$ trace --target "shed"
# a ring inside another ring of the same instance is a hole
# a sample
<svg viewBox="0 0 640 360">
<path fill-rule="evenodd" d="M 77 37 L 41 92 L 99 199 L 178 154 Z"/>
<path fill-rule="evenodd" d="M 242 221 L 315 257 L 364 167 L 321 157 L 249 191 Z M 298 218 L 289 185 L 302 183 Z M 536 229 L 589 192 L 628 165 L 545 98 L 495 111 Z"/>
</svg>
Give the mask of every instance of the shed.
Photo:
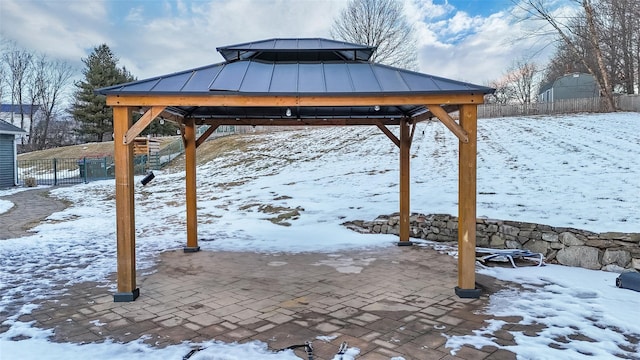
<svg viewBox="0 0 640 360">
<path fill-rule="evenodd" d="M 585 73 L 571 73 L 558 78 L 557 79 L 542 86 L 539 91 L 538 98 L 539 102 L 550 102 L 569 99 L 578 99 L 600 97 L 600 91 L 596 80 L 593 75 Z"/>
<path fill-rule="evenodd" d="M 133 175 L 133 141 L 153 121 L 160 118 L 176 122 L 180 128 L 185 147 L 186 239 L 185 253 L 199 251 L 197 227 L 196 180 L 196 148 L 221 125 L 277 126 L 377 126 L 399 149 L 399 196 L 400 232 L 398 245 L 412 245 L 409 238 L 410 194 L 410 149 L 416 123 L 437 118 L 459 138 L 459 260 L 458 285 L 454 290 L 460 297 L 477 297 L 481 294 L 475 287 L 477 105 L 483 103 L 484 97 L 495 89 L 369 62 L 375 47 L 318 38 L 272 39 L 217 48 L 224 58 L 224 62 L 97 90 L 101 94 L 106 95 L 107 105 L 113 107 L 116 178 L 117 269 L 118 289 L 113 301 L 133 301 L 140 295 L 136 282 L 135 255 L 135 213 Z M 196 138 L 196 125 L 209 125 L 208 130 Z M 142 116 L 134 125 L 132 115 L 134 111 L 142 112 Z M 459 122 L 455 121 L 448 113 L 459 111 Z M 399 137 L 389 130 L 390 126 L 399 127 Z"/>
<path fill-rule="evenodd" d="M 17 136 L 24 135 L 26 132 L 20 128 L 0 119 L 0 189 L 17 185 L 17 147 L 16 140 Z"/>
</svg>

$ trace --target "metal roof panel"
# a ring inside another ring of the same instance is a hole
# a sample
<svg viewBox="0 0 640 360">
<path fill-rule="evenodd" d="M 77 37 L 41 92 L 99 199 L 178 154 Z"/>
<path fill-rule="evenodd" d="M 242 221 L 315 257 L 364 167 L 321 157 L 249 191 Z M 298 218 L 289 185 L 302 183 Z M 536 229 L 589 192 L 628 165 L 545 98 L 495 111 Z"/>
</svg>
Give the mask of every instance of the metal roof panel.
<svg viewBox="0 0 640 360">
<path fill-rule="evenodd" d="M 244 92 L 261 92 L 268 93 L 273 75 L 274 64 L 263 63 L 259 62 L 250 62 L 239 91 Z"/>
<path fill-rule="evenodd" d="M 276 64 L 273 72 L 273 76 L 270 88 L 267 90 L 271 93 L 294 93 L 298 91 L 298 63 L 284 63 L 282 64 Z"/>
<path fill-rule="evenodd" d="M 383 92 L 375 76 L 369 63 L 348 63 L 347 65 L 354 87 L 354 92 L 373 93 L 378 93 Z"/>
<path fill-rule="evenodd" d="M 202 91 L 202 89 L 208 89 L 213 81 L 217 76 L 224 66 L 222 65 L 218 65 L 209 67 L 196 70 L 193 71 L 193 75 L 191 77 L 183 87 L 180 91 L 187 92 L 193 92 Z"/>
<path fill-rule="evenodd" d="M 173 76 L 161 78 L 153 88 L 152 90 L 160 92 L 170 91 L 174 91 L 182 89 L 186 83 L 190 78 L 193 72 L 186 72 Z"/>
<path fill-rule="evenodd" d="M 239 61 L 226 64 L 215 79 L 214 79 L 212 84 L 209 86 L 209 90 L 226 91 L 239 91 L 241 84 L 242 84 L 250 62 L 248 61 Z"/>
<path fill-rule="evenodd" d="M 324 68 L 326 87 L 326 91 L 329 93 L 352 93 L 354 90 L 353 84 L 346 64 L 342 63 L 324 63 Z"/>
<path fill-rule="evenodd" d="M 410 90 L 406 82 L 405 82 L 397 69 L 387 67 L 377 66 L 372 66 L 373 72 L 377 79 L 381 87 L 382 91 L 387 92 L 404 92 Z"/>
<path fill-rule="evenodd" d="M 322 64 L 312 64 L 300 63 L 298 69 L 298 92 L 311 93 L 326 93 L 326 87 L 324 77 L 325 76 L 324 71 Z"/>
</svg>

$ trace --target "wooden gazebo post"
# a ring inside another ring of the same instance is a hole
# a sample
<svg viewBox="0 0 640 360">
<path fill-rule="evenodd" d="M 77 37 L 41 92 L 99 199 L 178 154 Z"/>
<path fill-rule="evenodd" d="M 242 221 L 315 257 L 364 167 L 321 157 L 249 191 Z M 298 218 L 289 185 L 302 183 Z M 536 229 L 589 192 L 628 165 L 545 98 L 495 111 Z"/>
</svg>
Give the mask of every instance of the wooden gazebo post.
<svg viewBox="0 0 640 360">
<path fill-rule="evenodd" d="M 139 295 L 139 290 L 136 285 L 135 224 L 134 185 L 133 147 L 132 143 L 127 144 L 124 137 L 132 124 L 132 112 L 130 107 L 116 106 L 113 109 L 114 137 L 114 148 L 116 208 L 117 259 L 117 292 L 114 296 L 114 302 L 127 302 L 135 300 Z"/>
<path fill-rule="evenodd" d="M 196 143 L 195 120 L 192 118 L 185 118 L 184 140 L 185 144 L 185 170 L 186 184 L 185 188 L 186 194 L 186 214 L 187 236 L 187 244 L 184 248 L 184 252 L 197 252 L 201 249 L 198 245 L 197 232 L 197 205 L 196 182 Z"/>
<path fill-rule="evenodd" d="M 400 122 L 400 163 L 399 206 L 399 241 L 396 245 L 403 246 L 409 246 L 413 244 L 409 240 L 410 234 L 410 152 L 411 142 L 409 128 L 409 123 L 406 118 L 403 117 Z"/>
<path fill-rule="evenodd" d="M 475 265 L 476 227 L 476 179 L 477 147 L 477 105 L 460 105 L 460 125 L 467 134 L 468 142 L 459 141 L 459 173 L 458 236 L 458 285 L 455 289 L 455 293 L 462 298 L 479 298 L 480 290 L 475 288 Z"/>
</svg>

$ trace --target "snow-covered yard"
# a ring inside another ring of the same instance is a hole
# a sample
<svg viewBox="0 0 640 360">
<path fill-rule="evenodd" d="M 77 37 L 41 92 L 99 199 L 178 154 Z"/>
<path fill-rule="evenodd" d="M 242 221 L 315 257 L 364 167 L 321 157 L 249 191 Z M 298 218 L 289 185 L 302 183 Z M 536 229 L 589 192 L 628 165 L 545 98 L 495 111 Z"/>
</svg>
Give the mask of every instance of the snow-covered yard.
<svg viewBox="0 0 640 360">
<path fill-rule="evenodd" d="M 337 127 L 262 134 L 249 138 L 245 150 L 234 150 L 198 167 L 198 194 L 199 238 L 217 240 L 200 244 L 205 251 L 318 252 L 340 249 L 393 246 L 393 236 L 355 234 L 339 225 L 346 220 L 369 220 L 398 210 L 398 149 L 378 128 Z M 579 228 L 594 231 L 640 232 L 640 113 L 621 113 L 480 120 L 478 152 L 478 216 Z M 48 343 L 47 332 L 16 321 L 19 314 L 33 310 L 29 303 L 65 291 L 57 285 L 96 281 L 112 286 L 106 279 L 115 270 L 114 181 L 101 181 L 52 190 L 53 195 L 72 201 L 73 205 L 37 226 L 32 237 L 0 241 L 0 311 L 8 312 L 10 330 L 0 335 L 0 354 L 17 354 L 14 358 L 68 358 L 79 350 L 98 360 L 138 351 L 146 358 L 175 358 L 184 355 L 187 345 L 157 350 L 138 342 L 126 344 L 109 343 L 82 345 Z M 541 268 L 481 270 L 490 275 L 524 284 L 525 290 L 506 290 L 493 295 L 487 313 L 503 316 L 524 316 L 523 322 L 540 321 L 549 328 L 537 338 L 514 333 L 517 345 L 507 348 L 524 358 L 580 358 L 592 354 L 594 358 L 613 358 L 615 353 L 633 358 L 640 352 L 638 344 L 628 343 L 622 333 L 640 337 L 640 293 L 614 288 L 616 274 L 552 266 Z M 426 213 L 457 213 L 457 140 L 440 122 L 418 124 L 414 140 L 411 170 L 411 211 Z M 151 269 L 158 251 L 183 247 L 185 229 L 183 172 L 164 173 L 144 187 L 136 182 L 136 210 L 138 269 Z M 211 349 L 223 345 L 228 359 L 282 359 L 297 358 L 291 353 L 270 354 L 262 344 L 205 344 Z M 452 351 L 464 343 L 482 345 L 491 342 L 492 327 L 500 324 L 493 324 L 472 336 L 448 338 Z M 575 340 L 565 344 L 565 351 L 548 346 L 576 328 L 597 342 Z M 199 353 L 191 359 L 220 359 L 213 350 Z M 20 333 L 32 336 L 30 340 L 12 341 L 8 340 Z M 13 205 L 0 199 L 0 216 Z"/>
</svg>

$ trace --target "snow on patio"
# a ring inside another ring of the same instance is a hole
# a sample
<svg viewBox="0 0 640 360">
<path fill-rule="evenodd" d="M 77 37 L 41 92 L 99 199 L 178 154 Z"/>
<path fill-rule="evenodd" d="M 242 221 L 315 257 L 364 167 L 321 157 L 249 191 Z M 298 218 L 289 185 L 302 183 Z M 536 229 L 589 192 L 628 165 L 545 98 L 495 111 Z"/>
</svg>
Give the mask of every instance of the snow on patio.
<svg viewBox="0 0 640 360">
<path fill-rule="evenodd" d="M 324 252 L 351 249 L 393 246 L 396 238 L 388 235 L 364 235 L 351 232 L 340 225 L 344 220 L 369 220 L 398 210 L 398 150 L 377 128 L 340 127 L 261 134 L 249 139 L 246 149 L 231 151 L 198 168 L 198 206 L 200 246 L 205 250 L 268 252 Z M 478 216 L 579 228 L 594 231 L 640 232 L 640 206 L 636 196 L 640 193 L 640 115 L 635 113 L 569 115 L 563 116 L 479 120 L 478 169 Z M 146 358 L 165 358 L 184 353 L 187 345 L 157 350 L 138 342 L 126 344 L 55 344 L 47 341 L 47 332 L 16 321 L 18 314 L 32 310 L 28 303 L 64 292 L 64 287 L 87 281 L 101 282 L 108 289 L 114 286 L 106 280 L 115 268 L 114 185 L 112 180 L 54 189 L 51 194 L 71 201 L 74 205 L 39 224 L 30 237 L 0 241 L 0 311 L 8 312 L 10 330 L 0 335 L 0 350 L 30 358 L 51 358 L 50 354 L 70 355 L 80 350 L 98 360 L 112 358 L 124 352 L 142 352 Z M 547 327 L 537 338 L 513 331 L 517 345 L 506 348 L 524 358 L 614 358 L 615 354 L 634 359 L 640 348 L 622 335 L 640 336 L 639 293 L 614 288 L 616 274 L 554 266 L 541 268 L 491 269 L 478 271 L 523 284 L 524 290 L 505 290 L 492 295 L 488 313 L 501 316 L 523 316 L 522 324 L 535 321 Z M 411 210 L 424 213 L 457 213 L 457 139 L 439 122 L 419 124 L 413 140 L 411 174 Z M 145 187 L 136 182 L 136 209 L 138 270 L 151 269 L 159 251 L 185 246 L 184 174 L 157 172 L 155 180 Z M 270 354 L 261 344 L 209 344 L 200 346 L 226 346 L 227 358 L 278 359 L 297 358 L 291 353 Z M 472 335 L 447 339 L 453 353 L 464 343 L 481 346 L 492 342 L 492 333 L 501 327 L 496 322 Z M 596 341 L 562 339 L 576 332 Z M 9 341 L 14 335 L 31 333 L 31 340 Z M 216 358 L 214 354 L 202 352 L 198 358 Z"/>
</svg>

